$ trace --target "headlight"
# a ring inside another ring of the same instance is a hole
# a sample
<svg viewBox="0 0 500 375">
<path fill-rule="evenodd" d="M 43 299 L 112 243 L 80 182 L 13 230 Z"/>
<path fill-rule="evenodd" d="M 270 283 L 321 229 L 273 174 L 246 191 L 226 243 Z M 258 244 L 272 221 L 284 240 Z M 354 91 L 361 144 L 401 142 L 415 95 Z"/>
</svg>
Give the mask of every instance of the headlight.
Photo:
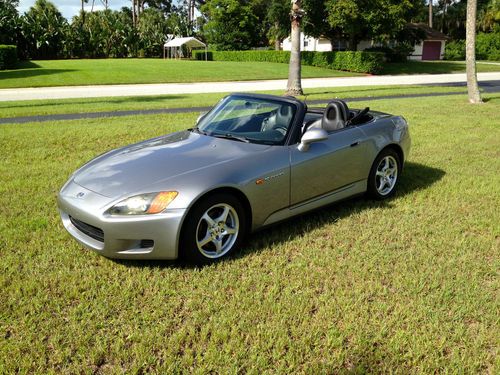
<svg viewBox="0 0 500 375">
<path fill-rule="evenodd" d="M 116 204 L 108 210 L 108 213 L 112 215 L 132 215 L 155 214 L 159 213 L 165 210 L 169 204 L 173 201 L 178 194 L 176 191 L 166 191 L 168 192 L 149 193 L 130 197 Z"/>
</svg>

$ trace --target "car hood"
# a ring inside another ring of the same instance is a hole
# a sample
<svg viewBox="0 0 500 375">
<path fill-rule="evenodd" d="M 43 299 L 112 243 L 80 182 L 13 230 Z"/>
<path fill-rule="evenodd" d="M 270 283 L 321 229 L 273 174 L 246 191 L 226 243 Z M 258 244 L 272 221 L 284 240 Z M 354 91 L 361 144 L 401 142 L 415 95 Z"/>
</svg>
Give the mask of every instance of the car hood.
<svg viewBox="0 0 500 375">
<path fill-rule="evenodd" d="M 74 180 L 77 184 L 97 193 L 112 198 L 120 197 L 127 194 L 146 191 L 148 186 L 166 179 L 178 176 L 204 168 L 214 167 L 234 160 L 250 156 L 256 152 L 263 151 L 271 146 L 265 145 L 246 143 L 231 140 L 211 137 L 187 131 L 182 131 L 146 141 L 109 152 L 93 160 L 82 167 L 75 173 Z"/>
</svg>

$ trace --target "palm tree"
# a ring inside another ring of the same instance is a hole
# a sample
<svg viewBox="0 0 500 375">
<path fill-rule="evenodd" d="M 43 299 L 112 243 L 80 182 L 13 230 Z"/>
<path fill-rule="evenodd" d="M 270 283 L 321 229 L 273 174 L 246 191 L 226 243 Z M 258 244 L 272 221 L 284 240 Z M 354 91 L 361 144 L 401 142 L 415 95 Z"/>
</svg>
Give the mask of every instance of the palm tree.
<svg viewBox="0 0 500 375">
<path fill-rule="evenodd" d="M 433 0 L 429 0 L 429 27 L 433 28 Z"/>
<path fill-rule="evenodd" d="M 475 53 L 476 31 L 477 0 L 467 0 L 467 7 L 466 30 L 466 61 L 467 83 L 469 102 L 472 103 L 482 103 L 481 95 L 480 94 L 477 79 L 476 58 Z"/>
<path fill-rule="evenodd" d="M 303 95 L 301 84 L 301 61 L 300 50 L 301 22 L 304 12 L 301 8 L 301 0 L 291 0 L 292 4 L 291 14 L 290 12 L 291 20 L 291 48 L 288 81 L 286 94 L 292 96 Z"/>
<path fill-rule="evenodd" d="M 82 29 L 85 22 L 85 16 L 84 5 L 86 2 L 87 4 L 89 0 L 81 0 L 81 7 L 82 23 Z"/>
</svg>

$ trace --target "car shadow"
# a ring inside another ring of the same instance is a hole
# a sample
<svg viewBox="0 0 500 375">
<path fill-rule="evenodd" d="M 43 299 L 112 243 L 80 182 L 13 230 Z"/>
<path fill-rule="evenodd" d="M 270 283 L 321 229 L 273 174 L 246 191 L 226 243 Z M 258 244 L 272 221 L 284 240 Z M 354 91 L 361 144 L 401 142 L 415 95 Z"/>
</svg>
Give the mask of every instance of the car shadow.
<svg viewBox="0 0 500 375">
<path fill-rule="evenodd" d="M 373 200 L 362 195 L 346 199 L 293 218 L 273 226 L 264 229 L 250 236 L 240 252 L 229 258 L 225 261 L 229 261 L 243 257 L 248 254 L 254 252 L 289 241 L 297 237 L 301 237 L 313 230 L 342 219 L 351 215 L 354 213 L 375 208 L 382 208 L 391 209 L 393 205 L 393 201 L 404 196 L 429 187 L 441 179 L 446 174 L 443 170 L 427 166 L 417 163 L 407 162 L 395 195 L 389 199 L 381 201 Z"/>
<path fill-rule="evenodd" d="M 391 209 L 394 200 L 429 187 L 441 179 L 445 175 L 445 171 L 418 163 L 407 162 L 395 195 L 394 197 L 383 201 L 375 201 L 362 196 L 355 197 L 323 207 L 261 230 L 249 236 L 238 253 L 234 254 L 221 262 L 232 262 L 255 252 L 290 241 L 297 237 L 301 237 L 315 229 L 349 216 L 353 213 L 369 209 L 381 207 Z M 199 267 L 179 261 L 147 261 L 113 260 L 114 262 L 131 267 L 157 267 L 194 268 Z"/>
</svg>

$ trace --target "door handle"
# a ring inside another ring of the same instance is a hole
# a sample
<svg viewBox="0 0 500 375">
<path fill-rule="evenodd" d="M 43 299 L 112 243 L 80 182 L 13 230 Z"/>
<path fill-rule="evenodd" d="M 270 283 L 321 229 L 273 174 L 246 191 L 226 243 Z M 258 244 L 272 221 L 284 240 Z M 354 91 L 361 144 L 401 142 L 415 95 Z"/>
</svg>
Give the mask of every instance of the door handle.
<svg viewBox="0 0 500 375">
<path fill-rule="evenodd" d="M 360 141 L 357 141 L 355 142 L 351 144 L 350 143 L 350 147 L 355 147 L 359 145 L 360 143 Z"/>
</svg>

